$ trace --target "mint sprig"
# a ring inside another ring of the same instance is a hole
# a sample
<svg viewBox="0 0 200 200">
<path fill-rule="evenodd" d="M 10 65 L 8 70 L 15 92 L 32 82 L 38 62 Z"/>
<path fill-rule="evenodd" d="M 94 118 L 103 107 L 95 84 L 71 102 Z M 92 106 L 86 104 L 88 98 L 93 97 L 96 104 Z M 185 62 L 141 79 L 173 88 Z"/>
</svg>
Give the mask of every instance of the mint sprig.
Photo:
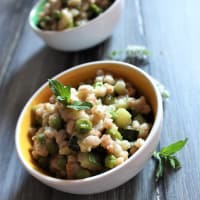
<svg viewBox="0 0 200 200">
<path fill-rule="evenodd" d="M 57 100 L 68 108 L 75 110 L 87 110 L 93 107 L 93 105 L 89 102 L 85 102 L 77 101 L 71 102 L 71 88 L 70 86 L 66 86 L 59 82 L 59 81 L 51 79 L 48 79 L 49 86 L 52 92 L 55 96 Z"/>
<path fill-rule="evenodd" d="M 48 79 L 49 85 L 50 88 L 54 95 L 56 96 L 57 100 L 64 104 L 68 104 L 70 102 L 71 94 L 71 90 L 70 86 L 65 86 L 58 81 L 56 80 Z"/>
<path fill-rule="evenodd" d="M 157 182 L 161 177 L 162 177 L 164 173 L 164 169 L 166 164 L 170 166 L 172 169 L 176 170 L 180 168 L 181 167 L 181 163 L 180 162 L 174 154 L 179 151 L 184 147 L 188 140 L 188 138 L 183 139 L 185 140 L 181 140 L 174 143 L 161 149 L 158 153 L 156 150 L 153 154 L 153 158 L 157 161 L 157 166 L 155 176 Z"/>
</svg>

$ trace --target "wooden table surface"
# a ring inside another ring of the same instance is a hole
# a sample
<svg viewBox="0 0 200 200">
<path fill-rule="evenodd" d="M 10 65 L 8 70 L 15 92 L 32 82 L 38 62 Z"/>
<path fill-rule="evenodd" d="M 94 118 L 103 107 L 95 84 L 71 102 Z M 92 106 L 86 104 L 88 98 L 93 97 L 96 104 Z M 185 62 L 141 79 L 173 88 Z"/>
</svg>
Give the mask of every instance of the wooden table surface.
<svg viewBox="0 0 200 200">
<path fill-rule="evenodd" d="M 126 0 L 125 9 L 122 19 L 113 36 L 102 44 L 85 51 L 73 53 L 58 52 L 49 48 L 31 31 L 27 21 L 29 12 L 36 1 L 32 0 L 0 0 L 0 113 L 0 200 L 41 200 L 45 199 L 52 200 L 89 200 L 93 199 L 100 200 L 150 200 L 154 199 L 173 200 L 200 200 L 200 164 L 199 160 L 200 144 L 200 51 L 200 23 L 199 0 L 169 0 L 165 1 L 155 0 Z M 143 69 L 163 83 L 169 89 L 171 96 L 165 106 L 164 123 L 159 148 L 175 141 L 188 137 L 190 142 L 178 155 L 183 167 L 175 173 L 167 173 L 159 183 L 155 183 L 154 174 L 155 164 L 151 159 L 142 171 L 133 179 L 121 186 L 111 191 L 94 195 L 73 195 L 57 191 L 46 186 L 29 175 L 22 166 L 16 154 L 14 138 L 16 122 L 25 103 L 35 90 L 49 78 L 62 71 L 75 65 L 86 62 L 104 59 L 108 53 L 116 49 L 123 49 L 129 44 L 145 45 L 151 51 L 150 64 Z"/>
</svg>

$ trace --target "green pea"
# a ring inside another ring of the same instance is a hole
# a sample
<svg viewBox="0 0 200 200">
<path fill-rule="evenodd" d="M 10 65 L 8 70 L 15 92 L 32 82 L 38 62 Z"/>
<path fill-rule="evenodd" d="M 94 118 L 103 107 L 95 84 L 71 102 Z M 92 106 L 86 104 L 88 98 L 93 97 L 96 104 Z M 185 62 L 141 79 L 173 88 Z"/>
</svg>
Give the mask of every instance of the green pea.
<svg viewBox="0 0 200 200">
<path fill-rule="evenodd" d="M 86 169 L 80 168 L 77 173 L 76 176 L 77 179 L 81 179 L 86 178 L 91 176 L 91 175 L 90 171 Z"/>
<path fill-rule="evenodd" d="M 40 144 L 43 144 L 45 141 L 45 134 L 41 133 L 37 134 L 37 139 Z"/>
<path fill-rule="evenodd" d="M 92 122 L 90 120 L 84 119 L 78 119 L 76 122 L 75 127 L 78 133 L 83 134 L 89 132 L 92 128 Z"/>
<path fill-rule="evenodd" d="M 108 154 L 105 158 L 105 166 L 108 168 L 114 168 L 116 166 L 117 162 L 117 160 L 115 156 L 111 154 Z"/>
<path fill-rule="evenodd" d="M 53 140 L 51 141 L 46 144 L 47 150 L 49 153 L 49 154 L 53 154 L 52 155 L 57 153 L 58 151 L 58 146 L 55 140 Z"/>
<path fill-rule="evenodd" d="M 63 126 L 63 119 L 62 121 L 61 117 L 54 115 L 52 116 L 50 116 L 49 121 L 49 125 L 53 128 L 57 130 L 61 129 Z"/>
<path fill-rule="evenodd" d="M 117 139 L 122 140 L 122 136 L 120 132 L 116 129 L 115 128 L 111 128 L 107 130 L 106 133 L 107 134 L 112 135 L 110 136 L 114 139 Z"/>
</svg>

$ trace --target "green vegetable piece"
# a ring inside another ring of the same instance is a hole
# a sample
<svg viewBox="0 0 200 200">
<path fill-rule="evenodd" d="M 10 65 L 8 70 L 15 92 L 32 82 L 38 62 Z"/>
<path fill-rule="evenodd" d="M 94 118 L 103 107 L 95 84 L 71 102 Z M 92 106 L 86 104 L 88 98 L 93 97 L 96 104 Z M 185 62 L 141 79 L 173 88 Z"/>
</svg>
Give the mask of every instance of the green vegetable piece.
<svg viewBox="0 0 200 200">
<path fill-rule="evenodd" d="M 57 164 L 60 169 L 64 170 L 66 166 L 67 161 L 65 157 L 61 156 L 57 159 Z"/>
<path fill-rule="evenodd" d="M 131 125 L 131 115 L 127 110 L 123 108 L 119 108 L 116 112 L 115 122 L 117 125 L 118 126 L 121 128 L 126 128 L 130 123 Z"/>
<path fill-rule="evenodd" d="M 115 98 L 111 95 L 107 95 L 107 96 L 103 98 L 103 104 L 108 105 L 114 104 L 115 102 Z"/>
<path fill-rule="evenodd" d="M 118 80 L 114 86 L 114 90 L 117 94 L 121 95 L 126 93 L 126 85 L 124 81 L 122 80 Z"/>
<path fill-rule="evenodd" d="M 76 151 L 80 151 L 80 148 L 77 142 L 78 140 L 76 136 L 72 136 L 69 140 L 69 148 L 72 149 L 72 150 L 78 152 Z"/>
<path fill-rule="evenodd" d="M 81 167 L 88 169 L 92 171 L 98 171 L 102 169 L 101 159 L 100 159 L 99 155 L 91 152 L 87 153 L 79 153 L 78 158 L 78 159 L 80 163 Z"/>
<path fill-rule="evenodd" d="M 188 138 L 184 139 L 186 140 L 181 140 L 170 145 L 166 147 L 162 148 L 160 152 L 162 156 L 167 156 L 172 155 L 179 151 L 184 147 L 188 140 Z"/>
<path fill-rule="evenodd" d="M 42 20 L 46 23 L 50 23 L 52 20 L 53 19 L 49 16 L 45 16 Z"/>
<path fill-rule="evenodd" d="M 53 140 L 47 143 L 46 144 L 47 150 L 49 153 L 49 154 L 53 155 L 57 153 L 58 151 L 58 146 L 55 140 Z"/>
<path fill-rule="evenodd" d="M 40 144 L 43 144 L 45 141 L 45 134 L 41 133 L 37 134 L 37 139 Z"/>
<path fill-rule="evenodd" d="M 78 119 L 75 124 L 76 131 L 81 134 L 84 134 L 88 132 L 92 129 L 92 122 L 89 120 L 81 118 L 82 119 Z"/>
<path fill-rule="evenodd" d="M 145 121 L 144 117 L 140 114 L 137 114 L 134 118 L 133 120 L 137 120 L 140 124 L 144 123 Z"/>
<path fill-rule="evenodd" d="M 49 82 L 49 86 L 55 96 L 56 96 L 57 100 L 64 104 L 68 104 L 70 102 L 71 94 L 71 87 L 69 86 L 64 86 L 63 84 L 56 80 L 53 80 L 49 79 L 48 82 Z"/>
<path fill-rule="evenodd" d="M 103 13 L 103 9 L 98 6 L 94 3 L 92 3 L 91 6 L 90 6 L 92 11 L 97 15 L 99 15 L 102 11 Z"/>
<path fill-rule="evenodd" d="M 106 133 L 107 134 L 112 135 L 110 136 L 114 139 L 117 139 L 122 140 L 123 139 L 121 134 L 118 130 L 114 128 L 111 128 L 107 130 Z"/>
<path fill-rule="evenodd" d="M 115 107 L 118 108 L 123 108 L 127 109 L 128 107 L 128 103 L 127 98 L 119 98 L 121 99 L 117 99 L 115 102 Z"/>
<path fill-rule="evenodd" d="M 51 126 L 53 128 L 57 130 L 60 130 L 63 126 L 63 119 L 62 121 L 61 117 L 54 115 L 50 117 L 49 120 L 49 126 Z"/>
<path fill-rule="evenodd" d="M 135 130 L 129 129 L 124 129 L 120 128 L 119 131 L 121 134 L 124 140 L 125 139 L 129 141 L 133 141 L 137 140 L 139 133 L 140 132 Z"/>
<path fill-rule="evenodd" d="M 107 168 L 111 168 L 110 169 L 115 167 L 117 163 L 117 160 L 115 156 L 111 154 L 108 154 L 105 158 L 105 165 Z"/>
<path fill-rule="evenodd" d="M 85 102 L 75 101 L 69 105 L 65 106 L 68 108 L 70 108 L 76 110 L 87 110 L 92 108 L 94 106 L 89 102 Z"/>
<path fill-rule="evenodd" d="M 61 12 L 58 10 L 57 10 L 53 12 L 52 16 L 56 21 L 57 19 L 57 21 L 61 19 Z"/>
<path fill-rule="evenodd" d="M 77 179 L 81 179 L 86 178 L 91 176 L 91 175 L 90 171 L 86 169 L 80 168 L 77 173 L 76 176 Z"/>
<path fill-rule="evenodd" d="M 46 169 L 47 168 L 49 164 L 49 160 L 48 157 L 44 157 L 40 156 L 37 161 L 38 165 L 43 169 Z"/>
</svg>

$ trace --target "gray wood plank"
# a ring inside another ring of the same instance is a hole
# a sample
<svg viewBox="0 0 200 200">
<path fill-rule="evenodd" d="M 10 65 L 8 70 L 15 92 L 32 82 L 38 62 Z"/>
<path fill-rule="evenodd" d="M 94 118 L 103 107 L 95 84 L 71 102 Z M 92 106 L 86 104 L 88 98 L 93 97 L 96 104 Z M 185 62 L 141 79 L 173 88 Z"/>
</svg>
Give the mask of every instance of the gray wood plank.
<svg viewBox="0 0 200 200">
<path fill-rule="evenodd" d="M 27 19 L 27 17 L 29 10 L 32 6 L 32 1 L 28 1 L 24 0 L 19 1 L 9 0 L 10 1 L 5 0 L 1 0 L 0 5 L 0 28 L 1 26 L 0 36 L 1 40 L 0 41 L 0 56 L 0 85 L 2 83 L 8 67 L 14 53 L 20 37 L 22 30 L 23 32 L 24 23 Z"/>
<path fill-rule="evenodd" d="M 164 124 L 164 128 L 161 139 L 161 146 L 164 146 L 174 141 L 188 137 L 189 139 L 189 143 L 182 152 L 178 154 L 183 166 L 183 168 L 176 173 L 166 174 L 163 181 L 164 193 L 165 199 L 190 199 L 195 200 L 199 199 L 200 192 L 198 188 L 200 177 L 199 147 L 200 135 L 198 134 L 199 126 L 200 95 L 199 94 L 200 89 L 199 72 L 200 61 L 199 58 L 200 45 L 199 36 L 200 31 L 199 10 L 200 2 L 197 0 L 190 1 L 186 0 L 182 1 L 178 0 L 174 1 L 162 1 L 156 0 L 151 2 L 150 5 L 148 1 L 142 0 L 142 11 L 144 18 L 144 20 L 147 44 L 152 53 L 152 57 L 151 61 L 152 65 L 151 71 L 154 76 L 160 80 L 169 88 L 171 95 L 169 102 L 166 105 Z"/>
</svg>

